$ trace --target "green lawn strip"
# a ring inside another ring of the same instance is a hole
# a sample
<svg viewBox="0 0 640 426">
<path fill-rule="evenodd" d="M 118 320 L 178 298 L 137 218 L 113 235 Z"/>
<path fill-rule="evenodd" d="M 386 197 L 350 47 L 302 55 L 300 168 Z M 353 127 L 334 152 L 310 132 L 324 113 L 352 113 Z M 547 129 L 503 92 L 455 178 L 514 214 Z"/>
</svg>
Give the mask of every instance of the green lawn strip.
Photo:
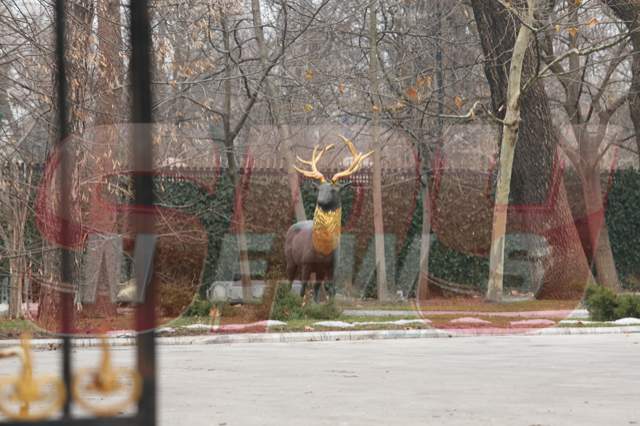
<svg viewBox="0 0 640 426">
<path fill-rule="evenodd" d="M 27 320 L 14 320 L 0 319 L 0 338 L 14 338 L 18 337 L 21 333 L 28 332 L 34 335 L 42 333 L 39 330 L 34 324 Z"/>
</svg>

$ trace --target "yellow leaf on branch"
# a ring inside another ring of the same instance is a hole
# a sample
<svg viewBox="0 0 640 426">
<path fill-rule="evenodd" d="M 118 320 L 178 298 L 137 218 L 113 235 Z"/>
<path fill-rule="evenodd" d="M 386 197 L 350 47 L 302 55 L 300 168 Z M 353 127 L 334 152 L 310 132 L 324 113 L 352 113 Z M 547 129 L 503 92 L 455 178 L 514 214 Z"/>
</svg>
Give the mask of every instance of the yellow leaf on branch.
<svg viewBox="0 0 640 426">
<path fill-rule="evenodd" d="M 431 87 L 432 85 L 432 77 L 428 75 L 420 77 L 418 77 L 417 82 L 418 87 L 425 87 L 423 86 Z"/>
<path fill-rule="evenodd" d="M 412 87 L 407 88 L 406 92 L 405 93 L 408 98 L 414 102 L 418 100 L 418 92 L 416 88 L 412 86 Z"/>
<path fill-rule="evenodd" d="M 465 102 L 464 101 L 460 96 L 456 96 L 454 99 L 454 102 L 458 110 L 461 110 L 464 105 Z"/>
<path fill-rule="evenodd" d="M 567 30 L 568 32 L 572 38 L 576 38 L 578 34 L 578 29 L 575 27 L 571 27 Z"/>
<path fill-rule="evenodd" d="M 309 81 L 313 80 L 314 76 L 313 70 L 311 69 L 307 69 L 305 73 L 305 78 L 308 82 Z"/>
<path fill-rule="evenodd" d="M 311 112 L 314 109 L 312 105 L 310 104 L 305 104 L 304 107 L 304 111 L 307 113 Z"/>
</svg>

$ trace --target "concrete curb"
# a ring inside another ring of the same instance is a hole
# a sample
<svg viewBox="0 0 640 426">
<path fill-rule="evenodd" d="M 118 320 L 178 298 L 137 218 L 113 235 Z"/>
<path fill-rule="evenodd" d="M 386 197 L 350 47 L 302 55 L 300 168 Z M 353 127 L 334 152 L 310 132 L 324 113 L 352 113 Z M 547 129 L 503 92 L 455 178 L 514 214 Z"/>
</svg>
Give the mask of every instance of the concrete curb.
<svg viewBox="0 0 640 426">
<path fill-rule="evenodd" d="M 436 338 L 470 337 L 477 336 L 526 336 L 549 335 L 592 335 L 615 334 L 633 334 L 640 333 L 640 326 L 619 327 L 547 328 L 530 330 L 522 329 L 483 329 L 444 330 L 436 329 L 340 331 L 317 332 L 224 334 L 203 336 L 190 336 L 160 337 L 156 340 L 160 346 L 185 345 L 226 344 L 249 343 L 290 343 L 313 342 L 378 340 L 401 339 Z M 32 341 L 32 348 L 39 350 L 49 350 L 58 349 L 61 344 L 61 339 L 36 339 Z M 109 339 L 111 345 L 116 347 L 135 346 L 135 337 L 115 337 Z M 74 347 L 79 348 L 98 347 L 100 340 L 93 338 L 74 339 Z M 20 344 L 19 340 L 2 340 L 0 344 L 0 348 L 15 346 Z"/>
</svg>

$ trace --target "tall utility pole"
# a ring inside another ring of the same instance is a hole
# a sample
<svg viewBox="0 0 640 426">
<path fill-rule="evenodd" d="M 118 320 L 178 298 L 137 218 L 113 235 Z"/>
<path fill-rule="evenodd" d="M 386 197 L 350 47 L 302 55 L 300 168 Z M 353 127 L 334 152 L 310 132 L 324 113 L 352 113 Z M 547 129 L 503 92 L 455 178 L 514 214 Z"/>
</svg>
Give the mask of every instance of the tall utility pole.
<svg viewBox="0 0 640 426">
<path fill-rule="evenodd" d="M 373 1 L 370 3 L 369 18 L 369 37 L 370 57 L 369 70 L 370 92 L 373 103 L 372 108 L 372 115 L 371 126 L 373 146 L 374 151 L 373 158 L 373 200 L 375 244 L 375 256 L 378 300 L 383 300 L 387 299 L 387 286 L 386 263 L 384 239 L 384 229 L 382 205 L 381 182 L 381 146 L 379 138 L 380 114 L 381 109 L 379 91 L 378 66 L 377 37 L 377 17 L 376 6 L 377 2 Z"/>
</svg>

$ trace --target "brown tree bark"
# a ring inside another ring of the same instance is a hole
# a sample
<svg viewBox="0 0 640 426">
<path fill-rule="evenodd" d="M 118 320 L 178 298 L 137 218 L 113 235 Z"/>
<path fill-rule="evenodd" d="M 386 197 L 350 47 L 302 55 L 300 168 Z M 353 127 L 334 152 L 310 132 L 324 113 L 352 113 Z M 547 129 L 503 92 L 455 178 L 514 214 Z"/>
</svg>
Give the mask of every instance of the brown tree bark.
<svg viewBox="0 0 640 426">
<path fill-rule="evenodd" d="M 106 175 L 113 169 L 111 153 L 116 135 L 115 125 L 120 122 L 119 115 L 122 109 L 122 91 L 117 83 L 124 78 L 124 67 L 120 54 L 122 47 L 122 39 L 120 31 L 120 0 L 98 0 L 96 4 L 99 72 L 97 84 L 97 98 L 95 138 L 94 149 L 91 154 L 95 156 L 96 174 L 95 178 L 102 180 L 102 175 Z M 111 290 L 108 275 L 114 272 L 103 269 L 113 265 L 101 264 L 98 270 L 97 283 L 97 292 L 95 301 L 84 304 L 79 317 L 88 319 L 109 317 L 114 319 L 117 314 L 117 306 L 111 299 Z M 105 213 L 98 199 L 106 194 L 91 193 L 89 197 L 94 197 L 89 214 L 90 219 L 94 228 L 117 233 L 116 217 Z M 82 277 L 80 285 L 88 285 L 84 281 L 87 277 Z M 119 270 L 114 276 L 119 278 Z"/>
<path fill-rule="evenodd" d="M 373 101 L 372 110 L 371 128 L 374 153 L 373 158 L 373 200 L 375 240 L 375 262 L 378 300 L 387 300 L 389 291 L 387 279 L 382 199 L 381 146 L 379 138 L 380 126 L 380 114 L 381 108 L 378 69 L 377 27 L 378 23 L 377 16 L 377 10 L 378 2 L 372 0 L 369 7 L 369 21 L 368 25 L 369 45 L 369 73 L 370 95 Z"/>
<path fill-rule="evenodd" d="M 550 197 L 554 182 L 554 161 L 556 157 L 557 139 L 553 126 L 549 102 L 543 83 L 539 80 L 534 82 L 522 93 L 520 123 L 514 157 L 509 205 L 519 207 L 518 215 L 509 215 L 506 233 L 521 232 L 554 235 L 552 245 L 560 245 L 567 258 L 535 261 L 545 268 L 544 282 L 537 296 L 541 298 L 579 299 L 589 278 L 589 270 L 574 223 L 564 187 L 561 182 L 556 199 Z M 473 11 L 485 58 L 485 72 L 491 90 L 492 110 L 499 119 L 505 118 L 510 60 L 520 22 L 496 0 L 471 0 Z M 538 62 L 537 53 L 531 45 L 524 57 L 522 82 L 526 83 L 536 74 Z M 550 217 L 540 217 L 536 212 L 537 208 L 550 203 Z M 510 2 L 521 9 L 525 0 Z M 528 252 L 536 251 L 537 247 L 527 247 Z"/>
<path fill-rule="evenodd" d="M 246 303 L 250 301 L 252 297 L 251 290 L 252 286 L 245 218 L 243 194 L 244 180 L 239 174 L 238 165 L 236 164 L 234 143 L 235 137 L 231 129 L 232 101 L 232 89 L 231 85 L 232 75 L 232 65 L 229 56 L 231 50 L 231 46 L 230 42 L 231 34 L 228 24 L 227 17 L 223 15 L 221 19 L 223 31 L 223 38 L 225 51 L 229 53 L 225 56 L 224 107 L 223 127 L 224 129 L 224 141 L 227 154 L 228 167 L 227 170 L 231 181 L 233 182 L 235 190 L 235 199 L 233 219 L 234 231 L 236 235 L 238 244 L 239 258 L 240 277 L 242 285 L 243 301 Z"/>
<path fill-rule="evenodd" d="M 90 80 L 88 70 L 89 47 L 94 8 L 94 0 L 75 0 L 67 3 L 66 18 L 67 24 L 65 38 L 69 114 L 67 126 L 70 134 L 77 135 L 83 132 L 89 118 L 89 110 L 86 104 L 86 97 L 90 87 Z M 37 320 L 40 325 L 49 330 L 56 330 L 61 315 L 60 292 L 64 291 L 75 292 L 79 270 L 73 267 L 73 279 L 71 283 L 62 283 L 62 274 L 61 265 L 62 251 L 55 241 L 46 242 L 49 248 L 43 256 L 43 262 L 41 274 L 37 278 L 41 285 L 40 290 Z M 59 132 L 54 123 L 49 130 L 49 146 L 54 147 L 59 136 Z M 74 220 L 73 216 L 78 214 L 73 202 L 67 208 L 69 216 L 65 219 Z M 52 188 L 56 200 L 60 200 L 60 187 L 56 184 Z M 51 114 L 53 124 L 58 112 L 54 109 Z M 56 87 L 54 74 L 54 89 Z M 80 262 L 71 262 L 77 265 Z"/>
<path fill-rule="evenodd" d="M 619 290 L 619 285 L 616 268 L 608 236 L 603 195 L 600 183 L 600 152 L 604 143 L 611 118 L 620 106 L 627 102 L 624 96 L 604 106 L 601 101 L 603 96 L 608 87 L 612 75 L 622 60 L 620 56 L 623 52 L 624 46 L 620 46 L 617 52 L 611 59 L 598 87 L 594 87 L 596 95 L 591 95 L 589 110 L 594 113 L 587 113 L 582 106 L 590 100 L 582 98 L 585 93 L 582 89 L 587 84 L 593 87 L 595 83 L 589 83 L 585 80 L 586 76 L 579 52 L 580 45 L 577 33 L 569 38 L 567 68 L 559 61 L 554 51 L 553 37 L 549 31 L 545 34 L 544 51 L 546 56 L 545 60 L 564 90 L 565 97 L 562 103 L 577 144 L 576 148 L 562 143 L 562 149 L 574 165 L 582 180 L 582 190 L 586 210 L 584 219 L 588 226 L 588 243 L 584 242 L 583 247 L 588 261 L 595 263 L 598 283 L 615 290 Z M 578 4 L 570 3 L 569 8 L 569 22 L 574 28 L 579 28 Z M 591 126 L 597 126 L 597 132 L 591 132 L 587 129 Z M 584 60 L 589 63 L 589 57 Z"/>
<path fill-rule="evenodd" d="M 582 186 L 586 209 L 588 227 L 591 240 L 591 245 L 593 253 L 593 260 L 596 270 L 598 283 L 615 291 L 619 291 L 620 287 L 617 272 L 609 238 L 608 229 L 605 222 L 603 193 L 602 192 L 599 169 L 595 166 L 589 168 L 581 173 L 583 181 Z"/>
<path fill-rule="evenodd" d="M 632 80 L 629 92 L 629 104 L 630 116 L 634 126 L 637 151 L 640 160 L 640 0 L 603 0 L 603 2 L 609 6 L 618 18 L 624 21 L 629 31 L 631 43 L 633 48 L 632 61 Z"/>
</svg>

